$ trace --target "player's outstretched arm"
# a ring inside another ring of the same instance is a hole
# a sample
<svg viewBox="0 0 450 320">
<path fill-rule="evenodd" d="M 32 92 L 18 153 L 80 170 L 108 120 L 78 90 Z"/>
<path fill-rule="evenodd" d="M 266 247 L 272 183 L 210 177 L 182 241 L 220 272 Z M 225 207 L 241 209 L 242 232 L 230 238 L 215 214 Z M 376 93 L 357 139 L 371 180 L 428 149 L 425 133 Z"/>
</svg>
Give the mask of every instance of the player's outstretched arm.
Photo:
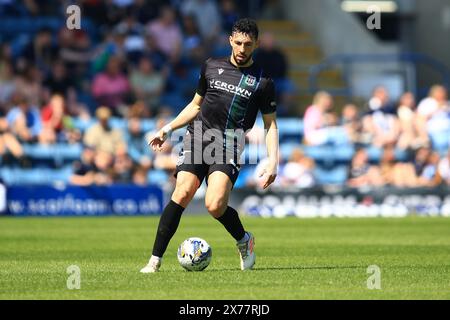
<svg viewBox="0 0 450 320">
<path fill-rule="evenodd" d="M 196 93 L 193 99 L 180 113 L 176 118 L 166 125 L 155 134 L 148 142 L 154 151 L 160 151 L 163 144 L 170 134 L 171 132 L 176 130 L 185 126 L 196 118 L 200 110 L 200 106 L 203 100 L 203 97 Z"/>
<path fill-rule="evenodd" d="M 266 133 L 266 144 L 269 161 L 267 166 L 261 171 L 260 177 L 263 177 L 262 181 L 262 185 L 263 189 L 268 188 L 275 180 L 277 175 L 278 169 L 279 153 L 278 130 L 276 119 L 276 113 L 271 113 L 269 114 L 263 114 L 263 120 Z"/>
</svg>

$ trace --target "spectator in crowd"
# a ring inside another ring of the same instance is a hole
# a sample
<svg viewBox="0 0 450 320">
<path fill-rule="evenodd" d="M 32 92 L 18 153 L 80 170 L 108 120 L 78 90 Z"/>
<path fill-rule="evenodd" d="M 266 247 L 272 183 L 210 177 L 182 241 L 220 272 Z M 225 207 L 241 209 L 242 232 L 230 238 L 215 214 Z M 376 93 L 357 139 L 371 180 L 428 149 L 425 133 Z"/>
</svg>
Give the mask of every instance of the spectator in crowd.
<svg viewBox="0 0 450 320">
<path fill-rule="evenodd" d="M 138 100 L 133 104 L 131 105 L 128 111 L 127 116 L 128 119 L 135 118 L 142 119 L 151 118 L 153 117 L 153 113 L 142 100 Z"/>
<path fill-rule="evenodd" d="M 289 114 L 289 110 L 292 110 L 296 108 L 296 102 L 295 98 L 296 88 L 294 83 L 289 79 L 287 69 L 288 71 L 288 61 L 285 55 L 275 42 L 275 36 L 269 32 L 264 32 L 260 38 L 260 45 L 254 57 L 255 61 L 263 67 L 265 73 L 274 80 L 278 99 L 278 104 L 277 113 L 283 116 Z"/>
<path fill-rule="evenodd" d="M 157 18 L 161 5 L 165 1 L 159 0 L 135 0 L 133 4 L 130 6 L 129 11 L 130 15 L 135 17 L 138 22 L 144 25 L 150 21 Z"/>
<path fill-rule="evenodd" d="M 418 107 L 419 122 L 423 129 L 421 130 L 426 130 L 434 148 L 441 152 L 448 149 L 449 145 L 450 127 L 450 105 L 448 100 L 448 96 L 446 88 L 439 85 L 431 87 L 429 97 L 423 100 Z"/>
<path fill-rule="evenodd" d="M 184 36 L 182 54 L 184 59 L 188 61 L 192 61 L 193 64 L 200 65 L 205 60 L 206 56 L 206 52 L 201 35 L 200 35 L 196 21 L 193 15 L 187 15 L 182 18 L 183 24 L 183 34 Z"/>
<path fill-rule="evenodd" d="M 282 185 L 288 186 L 292 186 L 302 188 L 309 188 L 315 185 L 315 178 L 313 173 L 315 165 L 314 160 L 306 157 L 301 149 L 296 148 L 292 152 L 286 164 L 285 164 L 281 173 Z"/>
<path fill-rule="evenodd" d="M 151 59 L 154 65 L 157 70 L 161 70 L 166 69 L 171 70 L 173 67 L 170 61 L 168 56 L 166 56 L 164 52 L 160 50 L 156 41 L 156 38 L 151 34 L 146 33 L 145 38 L 145 50 L 143 53 L 143 55 Z"/>
<path fill-rule="evenodd" d="M 124 21 L 120 22 L 114 29 L 116 33 L 124 35 L 123 46 L 127 59 L 128 63 L 134 66 L 142 56 L 145 48 L 144 26 L 139 23 L 132 15 L 126 17 Z"/>
<path fill-rule="evenodd" d="M 231 30 L 233 25 L 239 19 L 240 15 L 240 14 L 236 6 L 235 0 L 221 0 L 220 3 L 220 10 L 222 21 L 222 30 Z"/>
<path fill-rule="evenodd" d="M 83 30 L 70 30 L 63 26 L 59 32 L 59 42 L 60 47 L 59 52 L 59 58 L 64 62 L 68 72 L 75 80 L 73 81 L 82 82 L 86 78 L 90 63 L 95 55 L 95 52 L 91 45 L 91 40 L 88 33 Z"/>
<path fill-rule="evenodd" d="M 139 62 L 138 69 L 132 72 L 130 78 L 130 83 L 134 94 L 137 99 L 145 102 L 151 109 L 155 109 L 159 106 L 160 98 L 165 86 L 165 74 L 156 71 L 151 60 L 146 57 L 142 57 Z"/>
<path fill-rule="evenodd" d="M 450 149 L 449 149 L 446 157 L 442 158 L 439 163 L 438 166 L 438 173 L 442 179 L 446 184 L 450 186 Z"/>
<path fill-rule="evenodd" d="M 40 115 L 39 110 L 35 107 L 30 105 L 27 99 L 23 96 L 19 94 L 17 97 L 17 106 L 12 108 L 8 113 L 6 118 L 8 123 L 8 130 L 18 138 L 20 142 L 29 143 L 37 143 L 39 139 L 42 132 L 42 124 Z"/>
<path fill-rule="evenodd" d="M 6 119 L 0 117 L 0 156 L 4 156 L 6 152 L 10 152 L 16 159 L 22 158 L 24 154 L 22 147 L 15 136 L 8 131 L 8 124 Z"/>
<path fill-rule="evenodd" d="M 75 117 L 81 120 L 88 121 L 91 119 L 91 114 L 90 107 L 85 103 L 81 101 L 80 100 L 76 90 L 69 90 L 65 96 L 65 104 L 67 113 L 70 117 L 75 118 Z"/>
<path fill-rule="evenodd" d="M 415 175 L 417 176 L 421 176 L 427 164 L 432 151 L 430 148 L 426 147 L 420 147 L 420 148 L 416 150 L 412 163 L 415 169 Z"/>
<path fill-rule="evenodd" d="M 378 86 L 373 89 L 372 96 L 369 100 L 366 107 L 365 106 L 365 111 L 366 115 L 370 115 L 374 113 L 379 111 L 385 113 L 391 114 L 395 114 L 396 110 L 394 106 L 390 103 L 390 99 L 388 91 L 385 86 Z"/>
<path fill-rule="evenodd" d="M 151 150 L 148 145 L 142 131 L 140 118 L 135 116 L 131 116 L 128 121 L 128 129 L 125 135 L 125 140 L 128 147 L 128 153 L 133 161 L 138 164 L 142 167 L 147 169 L 151 167 L 152 163 L 151 154 Z"/>
<path fill-rule="evenodd" d="M 435 85 L 430 88 L 429 96 L 420 102 L 417 108 L 418 115 L 426 121 L 430 120 L 439 110 L 448 108 L 448 98 L 447 91 L 445 87 L 441 85 Z"/>
<path fill-rule="evenodd" d="M 287 78 L 287 73 L 288 63 L 286 58 L 283 52 L 276 46 L 274 34 L 269 32 L 264 32 L 260 38 L 260 46 L 254 58 L 264 69 L 264 71 L 267 75 L 275 80 L 283 80 Z"/>
<path fill-rule="evenodd" d="M 111 112 L 107 107 L 102 106 L 96 110 L 96 117 L 99 122 L 95 124 L 87 130 L 84 136 L 84 144 L 93 147 L 98 151 L 102 151 L 107 153 L 114 154 L 117 148 L 121 145 L 125 143 L 124 139 L 124 135 L 121 130 L 112 128 L 110 124 Z"/>
<path fill-rule="evenodd" d="M 416 108 L 414 95 L 410 92 L 406 92 L 401 96 L 399 105 L 397 111 L 397 116 L 399 120 L 400 130 L 400 135 L 398 141 L 398 147 L 401 149 L 415 149 L 429 145 L 428 136 L 425 129 L 424 131 L 418 122 L 416 112 Z"/>
<path fill-rule="evenodd" d="M 410 163 L 401 163 L 396 161 L 395 150 L 392 146 L 389 146 L 384 148 L 380 164 L 380 168 L 381 176 L 385 185 L 393 186 L 400 188 L 411 188 L 417 186 L 417 179 L 415 174 L 415 170 L 414 166 Z"/>
<path fill-rule="evenodd" d="M 191 15 L 195 17 L 198 26 L 202 37 L 205 41 L 207 45 L 213 43 L 221 32 L 221 28 L 222 24 L 221 16 L 216 2 L 212 0 L 184 0 L 181 6 L 181 11 L 182 15 Z"/>
<path fill-rule="evenodd" d="M 130 92 L 130 88 L 128 80 L 124 73 L 121 70 L 121 65 L 122 61 L 112 55 L 109 59 L 106 70 L 95 77 L 92 86 L 92 93 L 98 103 L 99 104 L 111 108 L 115 115 L 122 114 L 124 113 L 123 109 L 125 105 L 125 101 Z"/>
<path fill-rule="evenodd" d="M 368 155 L 366 149 L 360 149 L 355 152 L 353 157 L 348 171 L 347 184 L 350 187 L 356 188 L 365 187 L 378 187 L 383 186 L 384 182 L 381 176 L 379 168 L 375 166 L 370 165 Z"/>
<path fill-rule="evenodd" d="M 0 112 L 5 109 L 13 94 L 16 90 L 16 84 L 14 78 L 14 73 L 12 64 L 9 62 L 0 63 Z"/>
<path fill-rule="evenodd" d="M 135 166 L 133 169 L 132 176 L 132 183 L 139 186 L 147 186 L 148 184 L 148 169 L 139 166 Z"/>
<path fill-rule="evenodd" d="M 174 10 L 170 7 L 167 6 L 162 8 L 158 19 L 150 22 L 147 26 L 147 31 L 154 39 L 156 43 L 158 49 L 162 52 L 168 57 L 172 64 L 176 64 L 179 60 L 181 55 L 182 45 L 182 34 L 180 29 L 176 22 L 176 16 Z"/>
<path fill-rule="evenodd" d="M 44 91 L 42 88 L 42 74 L 40 70 L 35 66 L 29 65 L 28 62 L 24 62 L 24 64 L 19 67 L 20 73 L 16 80 L 15 84 L 17 93 L 18 91 L 27 98 L 30 104 L 37 107 L 40 106 L 42 99 L 42 95 Z"/>
<path fill-rule="evenodd" d="M 94 163 L 95 155 L 95 149 L 91 147 L 86 145 L 83 150 L 79 161 L 76 161 L 73 166 L 73 172 L 70 178 L 69 177 L 69 182 L 74 185 L 82 186 L 86 186 L 90 185 L 94 183 L 95 173 L 95 167 Z"/>
<path fill-rule="evenodd" d="M 440 160 L 440 155 L 436 152 L 430 152 L 425 165 L 421 173 L 417 178 L 417 186 L 426 187 L 434 187 L 438 186 L 441 182 L 441 178 L 439 174 L 438 167 Z"/>
<path fill-rule="evenodd" d="M 28 62 L 41 68 L 46 72 L 49 70 L 53 62 L 57 58 L 59 54 L 59 50 L 58 46 L 53 43 L 52 38 L 52 29 L 45 27 L 38 31 L 32 41 L 24 48 L 23 52 L 24 52 L 23 56 Z"/>
<path fill-rule="evenodd" d="M 100 28 L 106 28 L 112 26 L 112 21 L 111 24 L 109 19 L 112 15 L 111 12 L 112 6 L 104 1 L 81 1 L 80 5 L 83 16 L 87 17 L 92 21 Z"/>
<path fill-rule="evenodd" d="M 128 184 L 132 182 L 133 176 L 132 178 L 133 161 L 129 156 L 127 152 L 127 148 L 125 145 L 121 145 L 116 151 L 114 159 L 113 168 L 113 182 L 121 184 Z"/>
<path fill-rule="evenodd" d="M 389 104 L 389 96 L 386 88 L 379 86 L 373 91 L 373 97 L 369 100 L 367 113 L 363 118 L 363 130 L 365 135 L 370 136 L 373 145 L 380 148 L 387 146 L 396 145 L 400 134 L 400 125 L 397 117 L 396 117 L 394 108 Z"/>
<path fill-rule="evenodd" d="M 321 91 L 316 94 L 313 101 L 313 105 L 307 108 L 304 118 L 304 132 L 305 140 L 306 144 L 315 146 L 324 144 L 330 141 L 330 125 L 327 121 L 327 113 L 330 112 L 333 106 L 333 99 L 331 95 L 326 92 Z"/>
<path fill-rule="evenodd" d="M 44 87 L 48 88 L 52 94 L 57 93 L 66 96 L 69 90 L 73 90 L 76 88 L 76 84 L 74 80 L 67 72 L 65 65 L 61 60 L 57 60 L 52 63 L 51 67 L 51 71 L 49 75 L 45 79 L 43 83 Z"/>
<path fill-rule="evenodd" d="M 366 143 L 362 134 L 362 124 L 357 106 L 353 104 L 346 104 L 343 108 L 341 117 L 340 124 L 344 129 L 350 141 L 355 144 Z"/>
<path fill-rule="evenodd" d="M 113 154 L 101 150 L 97 150 L 94 159 L 94 175 L 93 184 L 100 185 L 109 185 L 113 183 L 114 173 L 113 165 L 114 161 Z"/>
<path fill-rule="evenodd" d="M 81 132 L 73 126 L 70 116 L 67 114 L 65 104 L 64 98 L 61 94 L 56 94 L 51 97 L 48 105 L 45 106 L 41 111 L 41 115 L 43 126 L 41 143 L 48 144 L 59 142 L 64 142 L 75 143 L 81 140 Z"/>
</svg>

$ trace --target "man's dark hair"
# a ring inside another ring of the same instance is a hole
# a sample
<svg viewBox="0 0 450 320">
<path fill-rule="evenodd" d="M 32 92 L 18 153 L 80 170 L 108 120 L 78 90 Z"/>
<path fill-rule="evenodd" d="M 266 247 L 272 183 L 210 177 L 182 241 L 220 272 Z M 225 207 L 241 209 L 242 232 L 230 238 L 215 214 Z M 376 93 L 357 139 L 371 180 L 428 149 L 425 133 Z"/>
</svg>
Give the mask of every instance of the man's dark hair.
<svg viewBox="0 0 450 320">
<path fill-rule="evenodd" d="M 241 33 L 249 35 L 255 39 L 256 41 L 258 38 L 259 34 L 259 30 L 256 21 L 253 20 L 248 18 L 244 18 L 235 22 L 232 28 L 232 34 L 235 33 Z"/>
</svg>

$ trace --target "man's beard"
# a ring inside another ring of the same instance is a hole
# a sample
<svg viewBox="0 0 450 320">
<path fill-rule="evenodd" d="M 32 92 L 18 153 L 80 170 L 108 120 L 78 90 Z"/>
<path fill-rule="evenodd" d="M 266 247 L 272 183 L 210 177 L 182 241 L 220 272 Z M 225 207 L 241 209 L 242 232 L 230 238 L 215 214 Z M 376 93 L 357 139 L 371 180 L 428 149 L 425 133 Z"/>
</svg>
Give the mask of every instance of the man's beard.
<svg viewBox="0 0 450 320">
<path fill-rule="evenodd" d="M 252 55 L 249 56 L 245 61 L 241 62 L 238 61 L 236 56 L 233 52 L 233 57 L 235 62 L 240 66 L 244 65 L 248 63 L 252 57 Z"/>
</svg>

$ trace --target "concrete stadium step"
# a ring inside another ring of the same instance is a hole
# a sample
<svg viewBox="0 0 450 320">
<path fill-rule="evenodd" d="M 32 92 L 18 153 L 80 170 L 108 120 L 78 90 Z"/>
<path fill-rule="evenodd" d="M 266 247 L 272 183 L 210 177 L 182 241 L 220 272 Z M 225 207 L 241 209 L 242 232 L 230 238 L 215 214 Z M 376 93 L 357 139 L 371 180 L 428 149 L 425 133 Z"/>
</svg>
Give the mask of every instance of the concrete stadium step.
<svg viewBox="0 0 450 320">
<path fill-rule="evenodd" d="M 283 53 L 284 51 L 286 55 L 293 60 L 304 58 L 313 59 L 317 58 L 322 59 L 323 56 L 319 47 L 315 45 L 302 45 L 304 46 L 290 47 L 282 47 Z"/>
<path fill-rule="evenodd" d="M 339 70 L 327 70 L 322 72 L 318 75 L 318 79 L 317 84 L 321 87 L 337 88 L 341 88 L 345 86 L 345 83 L 342 74 Z M 302 88 L 309 88 L 309 77 L 310 73 L 306 70 L 299 70 L 291 69 L 289 73 L 289 78 Z"/>
<path fill-rule="evenodd" d="M 297 85 L 300 94 L 305 92 L 309 93 L 309 71 L 312 66 L 319 64 L 323 61 L 324 57 L 320 47 L 316 43 L 312 34 L 303 31 L 300 25 L 295 22 L 287 20 L 259 20 L 258 23 L 261 33 L 268 32 L 274 34 L 275 40 L 288 59 L 289 63 L 289 78 Z M 337 94 L 346 87 L 342 74 L 339 70 L 327 70 L 319 74 L 317 84 L 319 88 L 337 90 Z M 311 104 L 312 98 L 308 98 L 308 103 L 303 98 L 298 100 L 300 107 Z M 337 98 L 337 103 L 340 103 L 339 98 Z"/>
<path fill-rule="evenodd" d="M 300 44 L 307 43 L 314 40 L 313 39 L 311 35 L 312 34 L 301 32 L 297 32 L 299 33 L 286 33 L 288 34 L 282 33 L 277 33 L 276 35 L 276 39 L 277 43 L 284 44 L 282 43 L 291 44 Z"/>
<path fill-rule="evenodd" d="M 286 20 L 261 20 L 257 21 L 259 29 L 263 32 L 265 31 L 278 32 L 295 32 L 299 31 L 299 27 L 298 24 L 292 21 Z"/>
</svg>

